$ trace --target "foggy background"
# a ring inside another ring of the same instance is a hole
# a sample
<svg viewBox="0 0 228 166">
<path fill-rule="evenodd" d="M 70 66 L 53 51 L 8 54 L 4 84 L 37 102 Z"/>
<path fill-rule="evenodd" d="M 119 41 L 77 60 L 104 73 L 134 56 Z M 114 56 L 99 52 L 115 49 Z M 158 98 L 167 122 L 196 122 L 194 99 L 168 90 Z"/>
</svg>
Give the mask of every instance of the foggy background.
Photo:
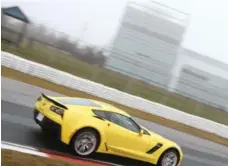
<svg viewBox="0 0 228 166">
<path fill-rule="evenodd" d="M 226 10 L 227 2 L 221 0 L 215 1 L 197 0 L 199 1 L 182 0 L 156 1 L 160 3 L 154 8 L 155 1 L 132 1 L 150 7 L 149 12 L 154 11 L 153 14 L 148 15 L 148 11 L 139 11 L 135 10 L 126 12 L 130 1 L 124 0 L 115 0 L 111 1 L 103 0 L 79 0 L 51 1 L 38 0 L 30 1 L 22 0 L 20 1 L 6 0 L 2 2 L 2 7 L 8 7 L 18 5 L 31 22 L 26 27 L 25 33 L 22 32 L 25 24 L 8 16 L 2 17 L 2 35 L 5 41 L 17 42 L 19 37 L 22 33 L 25 35 L 19 49 L 11 50 L 23 57 L 54 67 L 73 74 L 123 91 L 191 113 L 200 114 L 207 114 L 207 110 L 228 111 L 228 49 L 227 45 L 228 41 L 228 11 Z M 176 13 L 182 16 L 181 21 L 177 19 Z M 12 48 L 7 45 L 6 50 Z"/>
</svg>

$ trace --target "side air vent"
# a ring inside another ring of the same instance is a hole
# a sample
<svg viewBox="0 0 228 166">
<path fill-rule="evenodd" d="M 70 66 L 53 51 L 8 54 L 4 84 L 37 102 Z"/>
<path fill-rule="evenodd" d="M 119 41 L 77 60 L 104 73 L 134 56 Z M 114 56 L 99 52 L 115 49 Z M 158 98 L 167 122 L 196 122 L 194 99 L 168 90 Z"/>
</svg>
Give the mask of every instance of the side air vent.
<svg viewBox="0 0 228 166">
<path fill-rule="evenodd" d="M 151 154 L 158 150 L 158 149 L 162 147 L 162 144 L 158 143 L 158 144 L 148 151 L 146 152 L 149 154 Z"/>
</svg>

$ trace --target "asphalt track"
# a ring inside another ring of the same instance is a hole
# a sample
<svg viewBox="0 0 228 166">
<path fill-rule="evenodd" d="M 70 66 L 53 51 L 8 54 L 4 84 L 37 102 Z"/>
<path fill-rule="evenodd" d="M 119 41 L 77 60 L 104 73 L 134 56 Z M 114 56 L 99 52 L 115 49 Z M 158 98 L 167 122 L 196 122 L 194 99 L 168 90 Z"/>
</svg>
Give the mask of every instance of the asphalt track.
<svg viewBox="0 0 228 166">
<path fill-rule="evenodd" d="M 13 80 L 1 77 L 2 85 L 1 90 L 2 88 L 1 97 L 2 95 L 1 104 L 2 140 L 20 144 L 26 145 L 58 151 L 66 153 L 68 152 L 68 148 L 64 145 L 57 141 L 51 137 L 45 136 L 41 131 L 39 127 L 34 123 L 33 118 L 33 109 L 34 103 L 41 92 L 45 93 L 49 95 L 61 95 L 54 92 L 51 92 L 47 90 L 27 84 L 23 83 Z M 182 148 L 184 153 L 184 157 L 183 166 L 228 166 L 228 147 L 224 146 L 187 134 L 162 126 L 146 121 L 141 119 L 135 118 L 138 122 L 145 126 L 162 135 L 178 143 Z M 94 159 L 102 160 L 107 162 L 111 162 L 122 165 L 137 166 L 142 166 L 147 164 L 131 160 L 126 160 L 122 158 L 104 155 L 99 155 L 94 157 Z"/>
</svg>

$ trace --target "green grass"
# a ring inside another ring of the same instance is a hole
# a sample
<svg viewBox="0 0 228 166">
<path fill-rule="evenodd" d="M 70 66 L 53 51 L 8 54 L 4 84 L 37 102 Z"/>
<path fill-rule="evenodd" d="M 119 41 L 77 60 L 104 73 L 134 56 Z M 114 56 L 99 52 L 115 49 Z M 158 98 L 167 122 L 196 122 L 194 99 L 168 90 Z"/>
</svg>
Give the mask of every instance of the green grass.
<svg viewBox="0 0 228 166">
<path fill-rule="evenodd" d="M 23 58 L 27 59 L 43 64 L 47 65 L 52 67 L 72 74 L 83 78 L 91 80 L 122 91 L 159 103 L 181 110 L 188 113 L 202 117 L 221 123 L 228 125 L 228 113 L 209 106 L 173 93 L 167 91 L 163 89 L 158 88 L 151 85 L 124 75 L 101 68 L 90 65 L 84 62 L 78 60 L 72 56 L 61 52 L 56 50 L 51 49 L 45 46 L 36 44 L 32 47 L 9 48 L 7 44 L 2 43 L 2 50 L 10 52 Z M 128 85 L 131 80 L 131 86 Z"/>
</svg>

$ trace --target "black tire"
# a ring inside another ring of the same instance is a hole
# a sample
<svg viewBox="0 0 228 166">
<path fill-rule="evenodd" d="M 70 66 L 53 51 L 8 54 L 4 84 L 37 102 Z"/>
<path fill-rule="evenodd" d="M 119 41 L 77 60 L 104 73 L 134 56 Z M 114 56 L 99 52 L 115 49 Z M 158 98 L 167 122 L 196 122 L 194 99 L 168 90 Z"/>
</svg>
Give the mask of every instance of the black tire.
<svg viewBox="0 0 228 166">
<path fill-rule="evenodd" d="M 100 139 L 98 134 L 94 129 L 86 128 L 87 129 L 83 129 L 77 132 L 72 139 L 70 145 L 72 150 L 76 155 L 84 157 L 91 156 L 96 152 L 99 145 L 99 143 Z M 84 154 L 81 152 L 75 147 L 78 141 L 79 142 L 81 138 L 82 137 L 87 134 L 94 138 L 95 140 L 96 141 L 91 141 L 91 145 L 92 143 L 94 144 L 90 146 L 92 146 L 91 149 L 90 149 L 86 152 Z"/>
<path fill-rule="evenodd" d="M 177 159 L 176 163 L 177 164 L 173 163 L 176 164 L 171 166 L 177 166 L 179 162 L 179 158 L 180 160 L 179 155 L 179 154 L 177 150 L 173 149 L 172 149 L 165 151 L 160 157 L 158 163 L 157 162 L 157 166 L 164 166 L 163 163 L 165 159 L 168 154 L 175 154 Z"/>
</svg>

